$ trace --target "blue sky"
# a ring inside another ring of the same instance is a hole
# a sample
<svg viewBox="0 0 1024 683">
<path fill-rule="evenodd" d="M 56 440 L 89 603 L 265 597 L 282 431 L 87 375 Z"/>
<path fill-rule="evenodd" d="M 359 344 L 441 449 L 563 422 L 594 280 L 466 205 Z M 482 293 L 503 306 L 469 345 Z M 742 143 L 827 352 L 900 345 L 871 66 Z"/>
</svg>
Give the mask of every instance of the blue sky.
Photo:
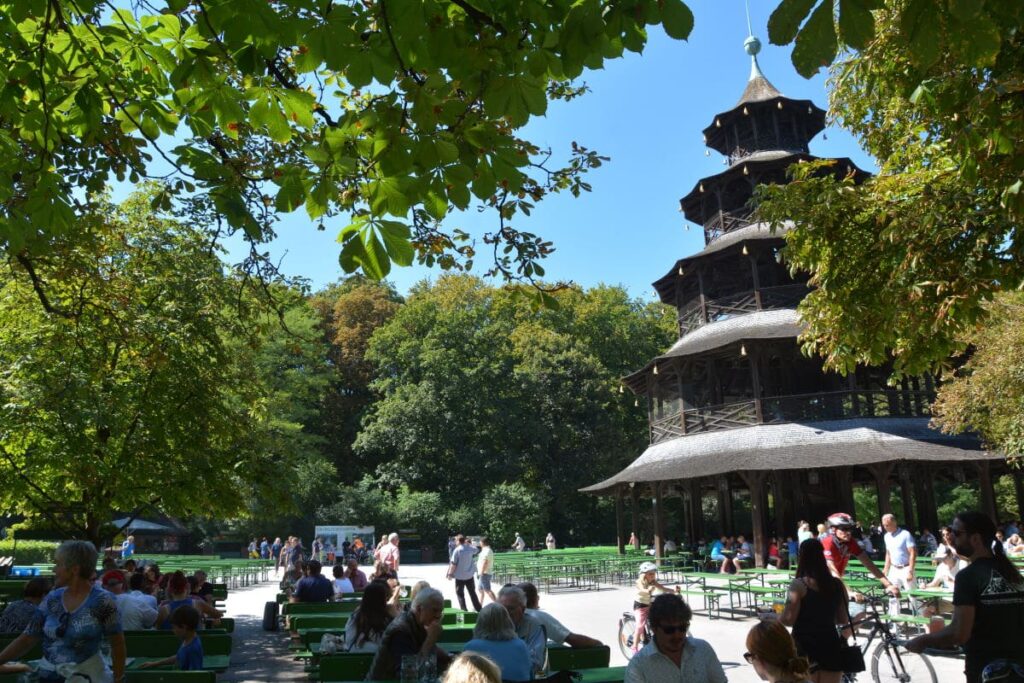
<svg viewBox="0 0 1024 683">
<path fill-rule="evenodd" d="M 543 147 L 548 145 L 563 159 L 573 140 L 612 159 L 587 176 L 594 190 L 575 199 L 568 194 L 545 198 L 529 218 L 519 216 L 512 222 L 515 228 L 537 233 L 554 242 L 557 251 L 543 263 L 549 279 L 570 280 L 586 288 L 601 283 L 624 285 L 633 297 L 654 298 L 650 283 L 668 271 L 676 260 L 703 247 L 702 229 L 684 220 L 677 203 L 701 177 L 722 171 L 722 157 L 714 150 L 706 157 L 701 132 L 718 113 L 733 107 L 742 92 L 750 72 L 750 59 L 742 48 L 748 29 L 742 0 L 690 0 L 696 24 L 688 42 L 670 40 L 659 27 L 652 27 L 645 53 L 607 62 L 603 70 L 583 74 L 591 92 L 573 101 L 552 103 L 546 116 L 530 122 L 523 135 Z M 318 232 L 301 210 L 286 216 L 278 226 L 278 239 L 266 247 L 286 274 L 308 278 L 315 290 L 341 277 L 335 236 L 345 222 L 342 216 L 324 232 Z M 797 74 L 790 63 L 790 47 L 770 46 L 765 26 L 777 0 L 754 0 L 750 9 L 753 30 L 764 45 L 758 59 L 765 76 L 786 96 L 814 101 L 823 108 L 828 107 L 824 75 L 807 81 Z M 811 151 L 820 156 L 848 156 L 867 171 L 876 168 L 850 135 L 832 125 L 811 142 Z M 415 266 L 393 269 L 388 279 L 403 293 L 424 277 L 439 277 L 441 270 Z M 495 221 L 492 215 L 471 210 L 447 218 L 448 227 L 462 227 L 478 237 Z M 481 275 L 487 270 L 486 246 L 479 243 L 474 272 Z M 243 251 L 232 251 L 231 258 L 239 260 Z"/>
</svg>

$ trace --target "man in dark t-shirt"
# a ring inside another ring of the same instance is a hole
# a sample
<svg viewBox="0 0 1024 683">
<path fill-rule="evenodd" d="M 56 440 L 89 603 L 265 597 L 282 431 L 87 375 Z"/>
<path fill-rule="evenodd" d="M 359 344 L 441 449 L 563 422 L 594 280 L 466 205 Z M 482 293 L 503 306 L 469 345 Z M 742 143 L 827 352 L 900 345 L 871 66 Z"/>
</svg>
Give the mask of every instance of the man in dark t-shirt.
<svg viewBox="0 0 1024 683">
<path fill-rule="evenodd" d="M 295 584 L 294 590 L 289 599 L 290 602 L 329 602 L 333 596 L 334 590 L 332 582 L 321 574 L 322 565 L 317 560 L 310 560 L 306 565 L 307 574 Z"/>
<path fill-rule="evenodd" d="M 945 648 L 963 644 L 965 652 L 965 674 L 968 683 L 979 683 L 984 666 L 999 658 L 1024 663 L 1024 579 L 1006 557 L 1001 546 L 994 547 L 995 523 L 980 513 L 969 512 L 958 515 L 951 526 L 956 553 L 970 560 L 970 565 L 956 574 L 953 599 L 954 609 L 952 621 L 947 627 L 935 633 L 919 636 L 906 645 L 908 650 L 920 652 L 927 648 Z"/>
</svg>

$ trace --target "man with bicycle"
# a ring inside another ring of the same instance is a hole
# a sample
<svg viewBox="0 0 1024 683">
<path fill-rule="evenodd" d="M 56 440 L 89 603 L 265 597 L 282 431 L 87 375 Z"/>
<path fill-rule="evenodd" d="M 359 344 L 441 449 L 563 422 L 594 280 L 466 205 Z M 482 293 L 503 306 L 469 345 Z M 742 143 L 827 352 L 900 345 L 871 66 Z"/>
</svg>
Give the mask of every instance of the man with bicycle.
<svg viewBox="0 0 1024 683">
<path fill-rule="evenodd" d="M 899 597 L 900 593 L 899 588 L 875 565 L 866 552 L 853 537 L 853 531 L 855 527 L 855 520 L 848 513 L 838 512 L 827 519 L 831 532 L 820 539 L 824 550 L 824 554 L 829 571 L 837 578 L 842 579 L 851 556 L 856 557 L 868 572 L 881 581 L 886 591 L 894 597 Z"/>
<path fill-rule="evenodd" d="M 928 648 L 947 648 L 964 645 L 966 683 L 1010 682 L 1024 680 L 1024 580 L 1019 571 L 1006 556 L 1001 544 L 995 544 L 996 527 L 992 520 L 980 512 L 965 512 L 957 515 L 951 526 L 955 551 L 961 556 L 967 558 L 970 564 L 959 572 L 954 585 L 952 621 L 942 630 L 915 638 L 906 645 L 907 650 L 920 653 Z"/>
</svg>

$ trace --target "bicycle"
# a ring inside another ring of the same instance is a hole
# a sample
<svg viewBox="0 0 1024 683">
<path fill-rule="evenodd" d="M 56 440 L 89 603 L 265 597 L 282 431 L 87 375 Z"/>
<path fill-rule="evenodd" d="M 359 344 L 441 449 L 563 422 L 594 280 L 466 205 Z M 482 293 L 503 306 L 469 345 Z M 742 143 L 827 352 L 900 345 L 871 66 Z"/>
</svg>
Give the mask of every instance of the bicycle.
<svg viewBox="0 0 1024 683">
<path fill-rule="evenodd" d="M 878 683 L 917 683 L 927 681 L 938 683 L 935 671 L 928 657 L 924 655 L 910 652 L 903 648 L 902 643 L 893 630 L 892 625 L 881 618 L 877 607 L 879 599 L 875 598 L 868 601 L 872 613 L 853 623 L 858 627 L 870 622 L 871 628 L 866 637 L 859 636 L 858 642 L 863 642 L 862 648 L 873 682 Z M 844 673 L 842 683 L 852 683 L 857 680 L 857 673 Z M 877 637 L 881 638 L 872 651 L 872 645 Z M 869 650 L 871 655 L 868 663 Z"/>
<path fill-rule="evenodd" d="M 622 616 L 619 620 L 618 633 L 618 639 L 620 650 L 627 660 L 631 659 L 634 654 L 633 647 L 634 639 L 636 635 L 636 621 L 633 611 L 623 612 Z M 642 637 L 644 645 L 650 642 L 653 635 L 649 620 L 645 625 L 645 632 Z"/>
</svg>

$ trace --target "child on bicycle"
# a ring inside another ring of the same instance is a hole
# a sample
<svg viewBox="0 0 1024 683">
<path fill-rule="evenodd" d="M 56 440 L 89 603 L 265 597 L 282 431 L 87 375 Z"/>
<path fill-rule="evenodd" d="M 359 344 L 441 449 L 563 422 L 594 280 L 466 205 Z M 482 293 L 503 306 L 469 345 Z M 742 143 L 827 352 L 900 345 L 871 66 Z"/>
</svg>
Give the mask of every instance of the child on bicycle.
<svg viewBox="0 0 1024 683">
<path fill-rule="evenodd" d="M 665 592 L 669 592 L 668 588 L 659 583 L 656 578 L 658 568 L 654 562 L 643 562 L 639 568 L 639 577 L 636 583 L 637 592 L 633 606 L 636 623 L 636 628 L 632 646 L 634 652 L 638 652 L 644 645 L 647 621 L 653 594 L 656 589 Z"/>
</svg>

